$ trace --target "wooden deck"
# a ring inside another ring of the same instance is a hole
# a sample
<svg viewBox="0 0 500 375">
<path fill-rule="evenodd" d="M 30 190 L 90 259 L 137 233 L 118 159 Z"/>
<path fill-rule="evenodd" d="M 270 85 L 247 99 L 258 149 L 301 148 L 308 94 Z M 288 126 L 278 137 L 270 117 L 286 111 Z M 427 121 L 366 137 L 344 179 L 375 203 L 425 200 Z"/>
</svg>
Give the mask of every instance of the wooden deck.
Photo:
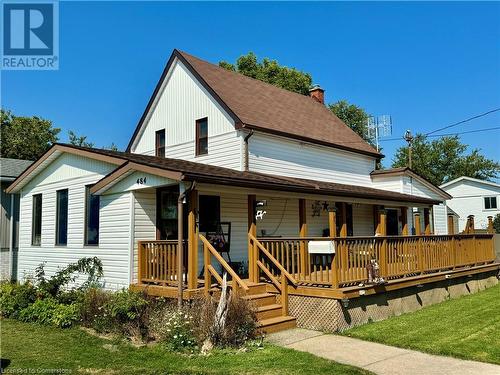
<svg viewBox="0 0 500 375">
<path fill-rule="evenodd" d="M 242 279 L 217 252 L 204 237 L 200 235 L 204 251 L 204 278 L 196 278 L 195 288 L 188 288 L 186 272 L 182 276 L 184 287 L 183 298 L 190 299 L 214 291 L 221 282 L 220 269 L 227 273 L 232 286 L 245 293 L 250 285 L 265 282 L 269 283 L 268 291 L 282 293 L 340 299 L 351 298 L 440 281 L 500 269 L 500 264 L 495 262 L 492 235 L 482 233 L 441 236 L 394 236 L 327 238 L 310 237 L 269 239 L 249 236 L 249 276 Z M 144 290 L 153 295 L 177 297 L 177 241 L 139 241 L 139 282 L 131 287 L 137 290 Z M 335 254 L 309 254 L 308 243 L 317 240 L 331 240 L 335 245 Z M 384 280 L 383 284 L 369 283 L 369 266 L 374 261 L 380 266 L 380 275 Z"/>
</svg>

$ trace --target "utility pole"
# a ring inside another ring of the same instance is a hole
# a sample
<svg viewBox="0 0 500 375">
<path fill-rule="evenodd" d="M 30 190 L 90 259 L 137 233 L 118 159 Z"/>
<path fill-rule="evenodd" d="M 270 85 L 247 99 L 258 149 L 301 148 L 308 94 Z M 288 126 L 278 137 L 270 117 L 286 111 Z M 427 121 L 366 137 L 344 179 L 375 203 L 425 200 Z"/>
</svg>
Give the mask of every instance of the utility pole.
<svg viewBox="0 0 500 375">
<path fill-rule="evenodd" d="M 412 149 L 413 137 L 410 130 L 407 130 L 405 133 L 404 138 L 406 142 L 407 140 L 408 146 L 408 166 L 411 170 L 412 166 Z"/>
</svg>

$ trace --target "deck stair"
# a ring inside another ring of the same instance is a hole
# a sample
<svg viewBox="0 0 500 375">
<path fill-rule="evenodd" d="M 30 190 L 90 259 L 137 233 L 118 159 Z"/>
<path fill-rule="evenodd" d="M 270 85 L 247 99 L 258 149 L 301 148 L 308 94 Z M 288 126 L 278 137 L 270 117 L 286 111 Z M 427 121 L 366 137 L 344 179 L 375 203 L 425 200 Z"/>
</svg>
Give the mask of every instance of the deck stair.
<svg viewBox="0 0 500 375">
<path fill-rule="evenodd" d="M 255 284 L 249 283 L 249 291 L 241 298 L 245 299 L 255 306 L 258 323 L 258 327 L 262 332 L 269 333 L 276 332 L 296 327 L 296 318 L 282 315 L 282 305 L 277 302 L 277 296 L 278 295 L 266 292 L 267 283 L 257 283 Z"/>
</svg>

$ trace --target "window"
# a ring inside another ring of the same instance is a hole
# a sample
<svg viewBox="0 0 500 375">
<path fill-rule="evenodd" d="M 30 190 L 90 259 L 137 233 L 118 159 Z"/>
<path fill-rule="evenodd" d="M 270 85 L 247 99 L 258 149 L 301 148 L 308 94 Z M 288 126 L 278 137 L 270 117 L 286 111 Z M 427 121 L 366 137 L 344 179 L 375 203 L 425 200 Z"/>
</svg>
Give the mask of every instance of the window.
<svg viewBox="0 0 500 375">
<path fill-rule="evenodd" d="M 220 223 L 220 196 L 200 195 L 199 198 L 199 229 L 201 232 L 214 231 L 218 230 Z"/>
<path fill-rule="evenodd" d="M 68 189 L 56 191 L 56 245 L 67 245 L 68 218 Z"/>
<path fill-rule="evenodd" d="M 33 195 L 32 218 L 32 245 L 39 246 L 41 245 L 41 235 L 42 213 L 42 194 Z"/>
<path fill-rule="evenodd" d="M 161 130 L 156 131 L 155 154 L 155 156 L 160 157 L 165 157 L 165 129 Z"/>
<path fill-rule="evenodd" d="M 99 241 L 99 214 L 100 198 L 98 195 L 94 195 L 90 194 L 90 186 L 86 186 L 85 197 L 86 202 L 85 203 L 85 245 L 98 245 Z"/>
<path fill-rule="evenodd" d="M 484 197 L 484 201 L 485 209 L 497 209 L 497 197 L 495 196 L 491 197 Z"/>
<path fill-rule="evenodd" d="M 200 119 L 196 121 L 196 156 L 208 154 L 208 118 L 203 118 L 205 119 Z"/>
</svg>

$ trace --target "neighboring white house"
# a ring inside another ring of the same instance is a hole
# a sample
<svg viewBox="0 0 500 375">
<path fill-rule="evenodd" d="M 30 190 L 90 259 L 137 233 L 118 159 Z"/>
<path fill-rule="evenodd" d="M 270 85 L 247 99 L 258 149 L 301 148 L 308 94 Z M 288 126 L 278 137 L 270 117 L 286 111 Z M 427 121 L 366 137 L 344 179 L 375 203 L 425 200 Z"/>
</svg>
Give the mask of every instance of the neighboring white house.
<svg viewBox="0 0 500 375">
<path fill-rule="evenodd" d="M 463 231 L 466 224 L 468 215 L 474 215 L 475 228 L 486 229 L 488 224 L 488 216 L 494 216 L 500 213 L 500 184 L 488 181 L 481 180 L 463 176 L 439 186 L 453 197 L 445 202 L 449 207 L 459 215 L 459 230 Z"/>
<path fill-rule="evenodd" d="M 1 199 L 0 214 L 0 279 L 15 279 L 17 272 L 17 261 L 19 230 L 19 208 L 20 198 L 18 194 L 7 194 L 5 191 L 8 187 L 32 162 L 27 160 L 14 159 L 8 158 L 0 158 L 0 183 L 1 187 L 0 192 Z"/>
<path fill-rule="evenodd" d="M 413 211 L 421 211 L 422 227 L 429 233 L 446 233 L 446 208 L 442 205 L 450 195 L 410 171 L 374 172 L 377 161 L 383 156 L 341 121 L 323 103 L 323 90 L 316 88 L 311 91 L 311 97 L 296 94 L 224 69 L 175 49 L 124 153 L 56 144 L 11 184 L 9 191 L 21 195 L 20 234 L 18 276 L 22 278 L 31 273 L 41 262 L 45 262 L 48 274 L 84 256 L 97 256 L 103 261 L 105 286 L 110 289 L 125 287 L 137 280 L 137 240 L 177 239 L 177 203 L 180 193 L 195 191 L 185 205 L 197 217 L 196 224 L 201 232 L 210 232 L 224 224 L 230 228 L 231 261 L 246 262 L 248 258 L 249 202 L 253 199 L 263 205 L 265 211 L 256 225 L 258 236 L 297 236 L 299 232 L 315 236 L 329 234 L 328 210 L 338 209 L 337 225 L 348 236 L 375 236 L 378 226 L 377 211 L 387 209 L 387 235 L 412 233 Z M 197 259 L 188 259 L 202 267 L 203 259 L 201 247 Z"/>
</svg>

